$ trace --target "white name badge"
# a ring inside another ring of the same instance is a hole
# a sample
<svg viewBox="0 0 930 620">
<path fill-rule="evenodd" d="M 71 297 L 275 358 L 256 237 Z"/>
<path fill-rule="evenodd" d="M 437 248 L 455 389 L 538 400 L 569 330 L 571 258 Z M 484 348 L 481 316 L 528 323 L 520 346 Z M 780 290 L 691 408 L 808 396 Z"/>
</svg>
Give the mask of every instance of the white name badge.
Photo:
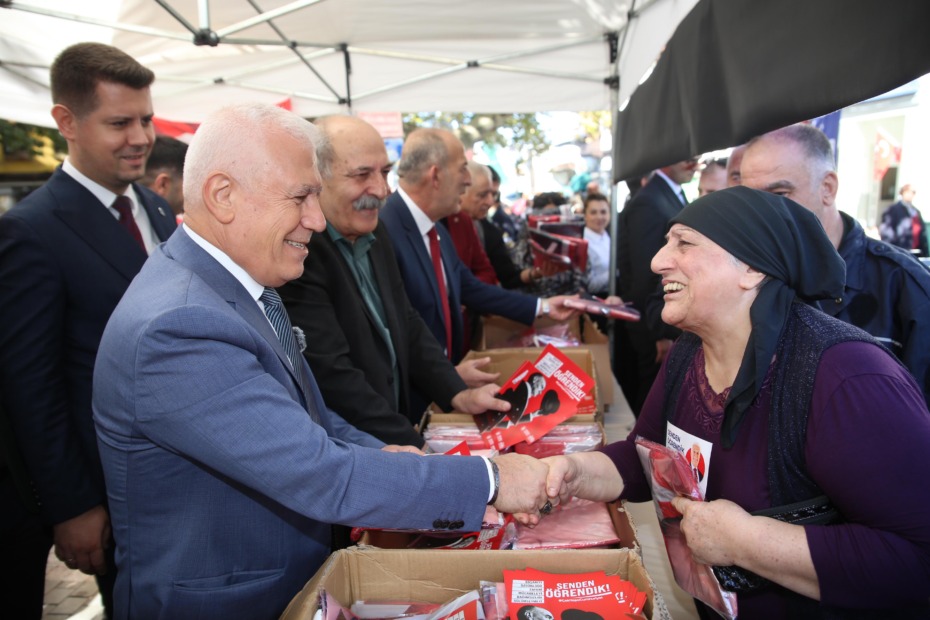
<svg viewBox="0 0 930 620">
<path fill-rule="evenodd" d="M 713 445 L 707 441 L 684 431 L 669 422 L 667 426 L 666 446 L 682 454 L 688 463 L 698 482 L 702 497 L 706 497 L 707 480 L 710 470 L 710 462 Z"/>
</svg>

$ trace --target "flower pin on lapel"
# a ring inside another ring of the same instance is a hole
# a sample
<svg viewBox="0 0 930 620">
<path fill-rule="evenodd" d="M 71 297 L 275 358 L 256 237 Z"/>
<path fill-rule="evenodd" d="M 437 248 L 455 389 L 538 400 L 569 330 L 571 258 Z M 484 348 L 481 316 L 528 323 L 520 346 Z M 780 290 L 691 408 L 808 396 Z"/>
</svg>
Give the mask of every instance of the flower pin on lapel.
<svg viewBox="0 0 930 620">
<path fill-rule="evenodd" d="M 301 328 L 295 326 L 292 327 L 297 343 L 299 351 L 302 354 L 306 350 L 307 344 L 306 338 L 305 334 Z"/>
</svg>

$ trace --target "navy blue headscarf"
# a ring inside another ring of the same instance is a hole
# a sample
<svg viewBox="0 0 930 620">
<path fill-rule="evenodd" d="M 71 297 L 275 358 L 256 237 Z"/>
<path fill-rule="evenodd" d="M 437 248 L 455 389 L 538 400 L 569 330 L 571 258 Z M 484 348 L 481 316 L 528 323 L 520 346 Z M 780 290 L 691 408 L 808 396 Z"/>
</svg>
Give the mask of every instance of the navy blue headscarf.
<svg viewBox="0 0 930 620">
<path fill-rule="evenodd" d="M 739 370 L 725 405 L 721 442 L 726 449 L 732 446 L 740 420 L 760 390 L 787 321 L 791 305 L 797 297 L 806 302 L 843 296 L 845 282 L 845 264 L 828 238 L 818 218 L 805 208 L 784 197 L 743 187 L 735 187 L 712 193 L 689 204 L 671 221 L 694 229 L 746 264 L 769 277 L 762 285 L 750 309 L 751 331 Z"/>
</svg>

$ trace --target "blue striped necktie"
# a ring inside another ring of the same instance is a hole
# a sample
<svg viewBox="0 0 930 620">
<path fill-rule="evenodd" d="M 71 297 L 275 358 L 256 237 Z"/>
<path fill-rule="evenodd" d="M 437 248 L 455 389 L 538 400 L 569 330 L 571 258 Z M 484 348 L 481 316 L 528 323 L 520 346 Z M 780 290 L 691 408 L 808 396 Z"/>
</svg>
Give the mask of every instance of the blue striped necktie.
<svg viewBox="0 0 930 620">
<path fill-rule="evenodd" d="M 303 371 L 301 356 L 293 329 L 279 294 L 272 288 L 265 288 L 259 299 L 261 300 L 264 306 L 264 311 L 270 322 L 290 362 L 294 374 L 298 379 L 298 383 L 303 393 L 308 411 L 315 422 L 320 423 L 319 416 L 312 401 L 312 394 Z"/>
</svg>

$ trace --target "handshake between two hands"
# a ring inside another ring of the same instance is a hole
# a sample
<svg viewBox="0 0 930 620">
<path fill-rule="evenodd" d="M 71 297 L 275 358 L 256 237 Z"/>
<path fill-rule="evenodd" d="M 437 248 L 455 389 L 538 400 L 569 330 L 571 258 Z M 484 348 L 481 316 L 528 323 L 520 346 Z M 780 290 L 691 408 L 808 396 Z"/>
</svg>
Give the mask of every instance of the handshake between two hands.
<svg viewBox="0 0 930 620">
<path fill-rule="evenodd" d="M 619 497 L 622 490 L 622 479 L 612 461 L 602 452 L 581 452 L 568 455 L 537 459 L 531 456 L 512 453 L 497 456 L 493 458 L 499 469 L 500 485 L 494 507 L 499 511 L 513 514 L 516 520 L 525 525 L 534 526 L 555 507 L 573 497 L 595 501 L 611 501 Z M 418 448 L 391 445 L 384 447 L 385 451 L 422 453 Z"/>
<path fill-rule="evenodd" d="M 511 453 L 493 458 L 500 471 L 500 490 L 494 506 L 500 511 L 514 514 L 515 519 L 524 525 L 533 526 L 554 507 L 574 497 L 596 501 L 610 501 L 618 497 L 622 488 L 622 481 L 611 460 L 600 452 L 585 452 L 539 459 L 529 456 Z"/>
</svg>

